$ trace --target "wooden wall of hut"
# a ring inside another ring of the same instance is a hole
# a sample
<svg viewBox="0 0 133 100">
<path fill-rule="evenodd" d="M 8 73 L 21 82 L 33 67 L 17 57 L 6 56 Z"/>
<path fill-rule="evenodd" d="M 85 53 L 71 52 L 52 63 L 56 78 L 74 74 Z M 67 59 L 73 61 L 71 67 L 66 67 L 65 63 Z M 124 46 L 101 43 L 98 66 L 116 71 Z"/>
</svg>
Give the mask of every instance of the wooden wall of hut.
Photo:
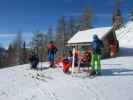
<svg viewBox="0 0 133 100">
<path fill-rule="evenodd" d="M 119 43 L 113 30 L 111 30 L 102 40 L 104 44 L 104 48 L 102 54 L 103 52 L 103 58 L 107 58 L 110 57 L 110 45 L 115 45 L 117 48 L 117 53 L 119 50 Z"/>
</svg>

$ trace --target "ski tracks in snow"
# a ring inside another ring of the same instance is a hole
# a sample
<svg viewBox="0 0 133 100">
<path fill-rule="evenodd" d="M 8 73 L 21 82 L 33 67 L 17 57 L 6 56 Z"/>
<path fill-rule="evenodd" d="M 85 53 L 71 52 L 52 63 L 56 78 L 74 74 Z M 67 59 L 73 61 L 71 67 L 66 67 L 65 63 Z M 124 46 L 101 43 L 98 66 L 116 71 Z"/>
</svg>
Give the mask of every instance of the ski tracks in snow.
<svg viewBox="0 0 133 100">
<path fill-rule="evenodd" d="M 102 95 L 100 90 L 90 81 L 91 82 L 86 82 L 85 80 L 81 80 L 79 80 L 77 84 L 78 84 L 80 88 L 84 91 L 84 94 L 87 93 L 87 96 L 90 98 L 87 100 L 106 100 L 108 99 L 104 99 L 106 98 Z M 86 84 L 86 83 L 90 83 L 91 84 Z M 84 85 L 83 82 L 83 81 L 84 81 Z M 89 81 L 88 79 L 87 81 Z M 91 80 L 91 79 L 90 78 L 90 80 Z M 81 81 L 82 81 L 82 82 L 81 83 Z"/>
<path fill-rule="evenodd" d="M 45 97 L 45 96 L 49 98 L 46 100 L 59 100 L 55 93 L 53 88 L 49 87 L 46 87 L 46 84 L 41 84 L 44 86 L 41 86 L 38 84 L 36 85 L 42 95 Z M 42 87 L 44 88 L 39 88 Z"/>
<path fill-rule="evenodd" d="M 52 87 L 53 86 L 50 87 L 47 82 L 49 82 L 46 80 L 53 80 L 53 78 L 46 75 L 45 77 L 44 73 L 42 74 L 43 73 L 32 74 L 34 73 L 29 73 L 29 76 L 32 78 L 33 76 L 36 77 L 37 76 L 38 78 L 38 76 L 42 78 L 43 80 L 44 78 L 43 82 L 41 79 L 39 79 L 33 78 L 34 79 L 36 80 L 34 80 L 36 85 L 36 86 L 38 90 L 42 96 L 43 97 L 45 98 L 43 99 L 50 100 L 62 100 L 58 98 L 60 97 L 57 97 L 55 91 Z M 33 98 L 30 100 L 34 100 L 34 99 L 37 100 L 35 98 L 33 99 Z M 38 74 L 40 75 L 37 75 Z"/>
</svg>

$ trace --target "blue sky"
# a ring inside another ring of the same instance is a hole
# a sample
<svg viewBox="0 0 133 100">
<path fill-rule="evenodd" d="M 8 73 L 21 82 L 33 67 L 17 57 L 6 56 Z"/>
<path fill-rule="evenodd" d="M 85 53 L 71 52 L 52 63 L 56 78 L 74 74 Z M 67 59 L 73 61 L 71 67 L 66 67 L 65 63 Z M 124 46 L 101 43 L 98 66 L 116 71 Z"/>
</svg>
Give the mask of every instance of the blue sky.
<svg viewBox="0 0 133 100">
<path fill-rule="evenodd" d="M 24 37 L 26 37 L 28 41 L 31 37 L 26 35 L 29 34 L 30 34 L 35 31 L 38 30 L 45 32 L 46 32 L 49 26 L 53 26 L 55 28 L 57 24 L 57 19 L 58 21 L 59 17 L 64 16 L 68 17 L 71 16 L 80 16 L 82 13 L 85 7 L 89 7 L 92 9 L 93 15 L 93 19 L 92 23 L 94 27 L 103 26 L 109 26 L 111 25 L 111 21 L 114 4 L 114 1 L 116 0 L 0 0 L 0 44 L 4 45 L 2 46 L 7 46 L 12 40 L 14 36 L 13 35 L 5 36 L 1 36 L 1 34 L 14 34 L 18 32 L 20 29 L 24 33 Z M 133 6 L 133 0 L 121 0 L 121 9 L 126 22 L 129 18 L 129 12 L 133 9 L 132 4 Z"/>
</svg>

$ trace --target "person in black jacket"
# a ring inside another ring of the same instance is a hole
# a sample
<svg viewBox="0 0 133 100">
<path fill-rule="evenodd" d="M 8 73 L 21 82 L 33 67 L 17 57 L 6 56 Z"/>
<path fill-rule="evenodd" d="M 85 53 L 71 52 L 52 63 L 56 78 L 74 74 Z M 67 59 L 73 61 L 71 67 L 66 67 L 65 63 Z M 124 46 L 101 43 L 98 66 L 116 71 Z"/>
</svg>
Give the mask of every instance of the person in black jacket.
<svg viewBox="0 0 133 100">
<path fill-rule="evenodd" d="M 29 59 L 31 64 L 31 69 L 37 69 L 37 66 L 39 62 L 39 58 L 38 55 L 33 52 L 32 53 Z"/>
</svg>

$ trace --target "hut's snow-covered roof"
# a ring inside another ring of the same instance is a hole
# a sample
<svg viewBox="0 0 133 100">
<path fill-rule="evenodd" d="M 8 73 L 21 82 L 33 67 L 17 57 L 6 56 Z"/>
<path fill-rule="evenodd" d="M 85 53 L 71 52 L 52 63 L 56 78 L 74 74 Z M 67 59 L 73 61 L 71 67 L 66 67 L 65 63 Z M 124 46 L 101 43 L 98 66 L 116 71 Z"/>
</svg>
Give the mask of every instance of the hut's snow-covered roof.
<svg viewBox="0 0 133 100">
<path fill-rule="evenodd" d="M 112 27 L 101 27 L 99 28 L 95 28 L 87 30 L 77 32 L 68 42 L 68 44 L 74 44 L 87 43 L 92 42 L 93 38 L 94 33 L 95 34 L 101 39 L 110 31 Z"/>
</svg>

